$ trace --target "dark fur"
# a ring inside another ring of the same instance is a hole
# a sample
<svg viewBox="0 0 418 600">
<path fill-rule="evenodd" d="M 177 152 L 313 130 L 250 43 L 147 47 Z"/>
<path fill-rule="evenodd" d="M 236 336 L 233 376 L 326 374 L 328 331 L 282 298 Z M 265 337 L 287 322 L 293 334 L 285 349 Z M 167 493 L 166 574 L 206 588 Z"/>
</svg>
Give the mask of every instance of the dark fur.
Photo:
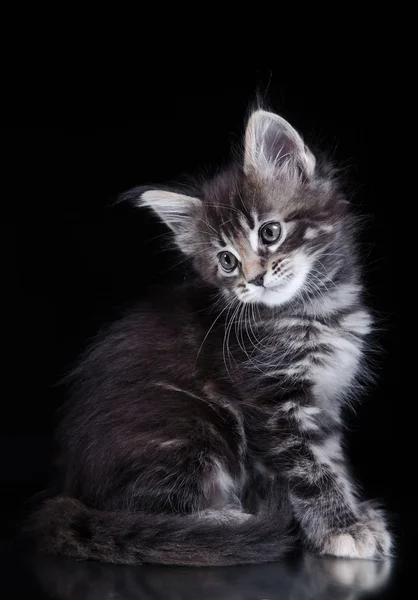
<svg viewBox="0 0 418 600">
<path fill-rule="evenodd" d="M 190 209 L 180 205 L 178 216 L 167 213 L 179 247 L 194 261 L 196 280 L 177 289 L 159 291 L 150 302 L 139 305 L 99 335 L 72 375 L 72 394 L 60 430 L 62 482 L 58 496 L 45 502 L 32 519 L 31 530 L 43 550 L 70 556 L 122 563 L 155 563 L 183 565 L 226 565 L 275 560 L 288 550 L 295 521 L 307 548 L 323 553 L 338 553 L 338 536 L 343 533 L 358 546 L 358 556 L 374 557 L 387 551 L 380 512 L 356 499 L 340 449 L 342 404 L 354 390 L 361 370 L 353 367 L 353 377 L 319 396 L 322 369 L 331 368 L 342 347 L 361 357 L 364 333 L 346 324 L 363 310 L 353 234 L 354 228 L 345 200 L 329 171 L 317 166 L 313 178 L 301 157 L 299 171 L 280 168 L 272 183 L 250 168 L 235 165 L 194 190 Z M 279 275 L 283 258 L 302 248 L 313 263 L 301 292 L 283 305 L 241 304 L 235 313 L 228 309 L 228 299 L 246 291 L 245 259 L 233 277 L 222 274 L 211 244 L 225 245 L 224 237 L 238 239 L 254 226 L 254 212 L 259 220 L 278 208 L 283 222 L 293 224 L 278 251 L 273 255 L 260 243 L 252 260 L 264 270 Z M 277 138 L 269 132 L 268 144 L 278 153 Z M 340 289 L 342 301 L 325 307 Z M 352 295 L 344 296 L 344 286 L 351 286 Z M 314 226 L 315 236 L 305 235 Z M 143 189 L 131 193 L 137 199 Z"/>
<path fill-rule="evenodd" d="M 101 335 L 73 375 L 76 381 L 67 414 L 60 429 L 64 478 L 60 497 L 48 500 L 32 522 L 31 531 L 40 536 L 41 548 L 79 558 L 94 558 L 111 562 L 134 563 L 138 562 L 189 565 L 223 565 L 276 560 L 289 548 L 291 515 L 284 484 L 258 481 L 256 474 L 249 478 L 242 493 L 247 508 L 258 514 L 243 524 L 200 522 L 192 516 L 196 511 L 218 506 L 217 490 L 210 483 L 213 456 L 223 462 L 231 473 L 239 477 L 240 470 L 250 467 L 250 459 L 244 451 L 242 421 L 229 409 L 232 386 L 222 371 L 223 358 L 215 348 L 222 345 L 224 324 L 220 322 L 208 344 L 204 344 L 194 371 L 196 351 L 215 316 L 210 312 L 214 290 L 194 285 L 180 290 L 164 302 L 164 293 L 157 293 L 152 304 L 142 305 Z M 175 382 L 198 394 L 205 382 L 220 391 L 204 395 L 202 401 L 175 392 L 156 395 L 152 384 L 158 377 Z M 181 450 L 161 449 L 151 441 L 156 438 L 161 440 L 184 439 L 188 442 Z M 200 486 L 205 477 L 208 481 L 206 489 Z"/>
</svg>

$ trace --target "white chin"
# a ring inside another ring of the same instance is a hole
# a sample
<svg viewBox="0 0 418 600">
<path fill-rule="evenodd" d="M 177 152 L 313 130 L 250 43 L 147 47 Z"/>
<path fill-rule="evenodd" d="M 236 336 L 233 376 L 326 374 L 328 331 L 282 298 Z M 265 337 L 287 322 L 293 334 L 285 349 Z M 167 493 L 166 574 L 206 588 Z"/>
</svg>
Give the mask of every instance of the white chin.
<svg viewBox="0 0 418 600">
<path fill-rule="evenodd" d="M 292 286 L 287 286 L 283 288 L 266 288 L 261 296 L 257 301 L 265 304 L 269 306 L 278 306 L 290 301 L 295 294 L 295 290 L 291 289 Z"/>
<path fill-rule="evenodd" d="M 243 303 L 255 303 L 264 304 L 270 306 L 278 306 L 290 301 L 297 291 L 298 287 L 292 285 L 292 281 L 290 283 L 269 288 L 263 288 L 259 287 L 252 291 L 252 293 L 240 298 Z"/>
<path fill-rule="evenodd" d="M 258 302 L 264 303 L 269 306 L 278 306 L 286 303 L 292 300 L 296 295 L 302 286 L 305 279 L 304 273 L 299 276 L 293 277 L 291 280 L 285 283 L 270 287 L 264 288 L 260 297 L 255 300 Z"/>
</svg>

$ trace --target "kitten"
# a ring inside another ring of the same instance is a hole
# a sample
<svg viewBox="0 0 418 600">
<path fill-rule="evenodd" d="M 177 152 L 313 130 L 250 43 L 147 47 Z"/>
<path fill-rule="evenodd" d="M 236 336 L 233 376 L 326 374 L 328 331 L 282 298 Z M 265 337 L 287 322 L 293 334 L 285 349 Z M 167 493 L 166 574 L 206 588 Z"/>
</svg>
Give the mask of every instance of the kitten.
<svg viewBox="0 0 418 600">
<path fill-rule="evenodd" d="M 62 481 L 58 495 L 42 504 L 31 524 L 41 548 L 54 554 L 119 563 L 150 563 L 176 565 L 228 565 L 271 561 L 280 558 L 297 539 L 313 553 L 342 557 L 374 559 L 390 554 L 391 540 L 382 513 L 369 502 L 361 501 L 348 473 L 341 440 L 341 409 L 357 392 L 364 373 L 363 355 L 372 323 L 363 301 L 354 237 L 355 222 L 330 168 L 317 160 L 288 121 L 272 113 L 257 109 L 248 120 L 242 160 L 192 191 L 137 188 L 129 195 L 140 206 L 150 208 L 172 229 L 177 246 L 194 264 L 196 279 L 173 290 L 163 290 L 150 301 L 140 304 L 98 336 L 72 375 L 72 395 L 60 429 Z"/>
</svg>

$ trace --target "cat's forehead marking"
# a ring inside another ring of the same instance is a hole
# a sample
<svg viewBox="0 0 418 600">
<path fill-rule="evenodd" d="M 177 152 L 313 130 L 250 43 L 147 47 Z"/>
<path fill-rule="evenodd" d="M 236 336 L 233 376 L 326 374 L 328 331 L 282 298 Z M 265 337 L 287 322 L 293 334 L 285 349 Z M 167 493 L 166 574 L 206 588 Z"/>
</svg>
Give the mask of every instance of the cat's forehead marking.
<svg viewBox="0 0 418 600">
<path fill-rule="evenodd" d="M 225 232 L 221 230 L 220 233 L 221 238 L 223 243 L 222 246 L 225 247 L 231 246 L 231 240 L 226 236 Z"/>
<path fill-rule="evenodd" d="M 259 244 L 259 236 L 258 232 L 259 226 L 259 220 L 257 212 L 253 212 L 252 215 L 254 225 L 253 226 L 250 230 L 249 235 L 249 239 L 251 247 L 255 253 L 256 252 L 257 252 Z"/>
</svg>

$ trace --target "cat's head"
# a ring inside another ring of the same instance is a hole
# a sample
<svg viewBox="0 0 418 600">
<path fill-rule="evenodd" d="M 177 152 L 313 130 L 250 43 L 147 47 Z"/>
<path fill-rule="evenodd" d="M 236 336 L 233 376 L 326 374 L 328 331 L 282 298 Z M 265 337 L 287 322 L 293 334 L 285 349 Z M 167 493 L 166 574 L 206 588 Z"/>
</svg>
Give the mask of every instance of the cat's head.
<svg viewBox="0 0 418 600">
<path fill-rule="evenodd" d="M 345 201 L 337 189 L 329 173 L 318 167 L 315 157 L 292 126 L 278 115 L 258 109 L 250 117 L 246 127 L 243 160 L 200 185 L 195 194 L 191 195 L 158 189 L 143 191 L 138 205 L 150 207 L 174 232 L 176 243 L 183 253 L 191 257 L 197 270 L 204 280 L 218 287 L 227 297 L 236 298 L 245 303 L 260 303 L 271 306 L 283 305 L 295 298 L 322 294 L 349 259 L 350 246 L 349 231 Z"/>
</svg>

